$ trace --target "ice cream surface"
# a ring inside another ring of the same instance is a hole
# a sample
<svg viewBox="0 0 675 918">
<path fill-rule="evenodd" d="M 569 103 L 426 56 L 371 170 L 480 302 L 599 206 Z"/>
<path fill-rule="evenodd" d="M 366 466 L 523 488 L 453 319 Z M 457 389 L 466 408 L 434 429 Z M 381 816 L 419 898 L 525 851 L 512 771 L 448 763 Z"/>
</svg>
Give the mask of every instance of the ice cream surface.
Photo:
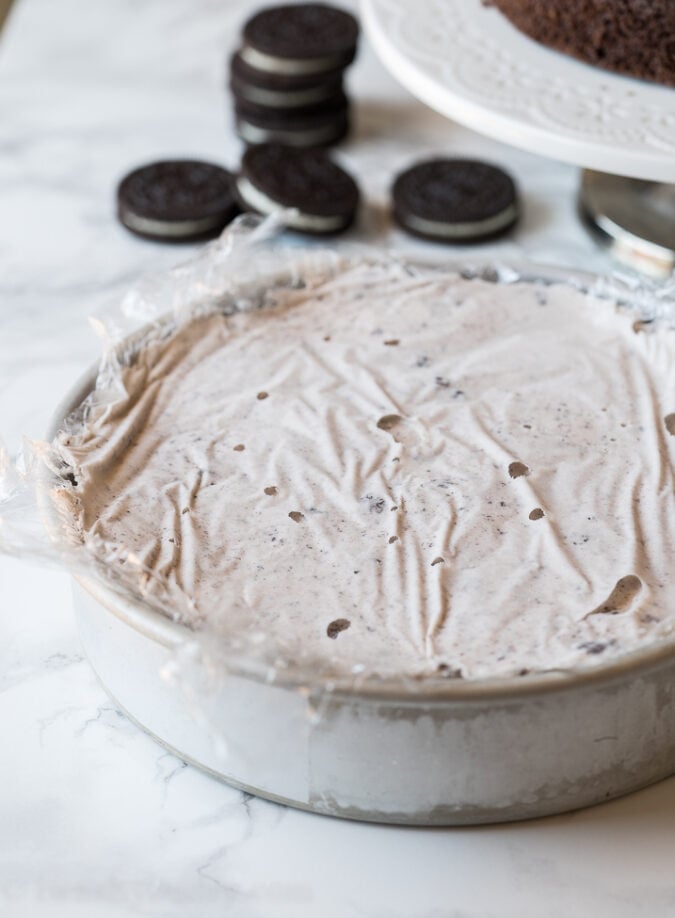
<svg viewBox="0 0 675 918">
<path fill-rule="evenodd" d="M 73 471 L 77 529 L 85 543 L 123 546 L 166 583 L 177 615 L 192 624 L 243 620 L 286 656 L 298 655 L 324 673 L 482 678 L 598 663 L 672 633 L 675 616 L 675 331 L 643 327 L 632 314 L 565 284 L 495 283 L 389 265 L 357 264 L 294 288 L 271 287 L 256 310 L 203 316 L 147 340 L 121 374 L 125 395 L 90 408 L 80 426 L 60 436 L 57 446 Z"/>
</svg>

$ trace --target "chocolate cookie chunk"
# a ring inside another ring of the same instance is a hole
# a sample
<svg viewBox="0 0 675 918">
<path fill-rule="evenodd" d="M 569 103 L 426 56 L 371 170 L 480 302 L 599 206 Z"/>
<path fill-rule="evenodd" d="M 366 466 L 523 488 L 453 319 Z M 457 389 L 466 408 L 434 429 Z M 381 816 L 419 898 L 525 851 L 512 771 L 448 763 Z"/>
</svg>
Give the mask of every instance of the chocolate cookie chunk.
<svg viewBox="0 0 675 918">
<path fill-rule="evenodd" d="M 237 101 L 235 108 L 237 133 L 248 144 L 275 143 L 296 147 L 309 147 L 322 146 L 336 142 L 344 137 L 349 128 L 348 101 L 342 92 L 333 99 L 315 106 L 299 109 L 277 109 L 247 104 Z"/>
<path fill-rule="evenodd" d="M 352 223 L 358 207 L 359 191 L 353 179 L 321 150 L 292 150 L 279 145 L 269 144 L 250 148 L 243 157 L 241 171 L 236 183 L 237 194 L 244 209 L 263 214 L 275 213 L 288 208 L 295 208 L 285 217 L 288 228 L 311 234 L 327 234 L 341 232 Z"/>
<path fill-rule="evenodd" d="M 511 227 L 519 216 L 518 195 L 513 181 L 501 168 L 479 161 L 455 159 L 435 159 L 415 165 L 398 176 L 392 188 L 394 218 L 409 233 L 433 240 L 454 243 L 470 242 L 497 236 Z"/>
<path fill-rule="evenodd" d="M 334 99 L 342 93 L 342 68 L 319 75 L 284 76 L 261 71 L 246 64 L 238 54 L 234 54 L 230 62 L 230 87 L 237 101 L 245 105 L 262 106 L 278 109 L 297 109 L 320 104 Z"/>
<path fill-rule="evenodd" d="M 349 13 L 328 5 L 316 3 L 286 5 L 264 9 L 252 17 L 245 25 L 243 31 L 244 44 L 240 53 L 243 60 L 253 68 L 277 74 L 292 75 L 317 74 L 349 65 L 355 57 L 358 37 L 358 23 Z"/>
<path fill-rule="evenodd" d="M 200 161 L 177 160 L 156 162 L 136 169 L 122 180 L 117 189 L 118 220 L 129 230 L 140 236 L 160 240 L 177 241 L 201 238 L 217 234 L 239 213 L 231 173 L 216 165 Z"/>
</svg>

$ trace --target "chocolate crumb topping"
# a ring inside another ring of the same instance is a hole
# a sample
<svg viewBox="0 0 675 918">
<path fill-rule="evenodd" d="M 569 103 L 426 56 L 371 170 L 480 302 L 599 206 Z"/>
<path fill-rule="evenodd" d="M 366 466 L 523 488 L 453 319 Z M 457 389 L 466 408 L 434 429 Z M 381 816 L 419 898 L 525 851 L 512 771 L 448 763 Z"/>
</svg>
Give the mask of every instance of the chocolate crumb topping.
<svg viewBox="0 0 675 918">
<path fill-rule="evenodd" d="M 396 427 L 402 420 L 401 416 L 394 414 L 382 416 L 378 421 L 377 426 L 378 428 L 385 431 L 389 431 Z"/>
<path fill-rule="evenodd" d="M 351 623 L 348 619 L 340 618 L 329 623 L 326 630 L 327 636 L 332 639 L 336 639 L 339 634 L 350 627 Z"/>
<path fill-rule="evenodd" d="M 530 470 L 525 464 L 519 461 L 514 461 L 509 464 L 508 468 L 509 476 L 513 479 L 528 475 Z"/>
</svg>

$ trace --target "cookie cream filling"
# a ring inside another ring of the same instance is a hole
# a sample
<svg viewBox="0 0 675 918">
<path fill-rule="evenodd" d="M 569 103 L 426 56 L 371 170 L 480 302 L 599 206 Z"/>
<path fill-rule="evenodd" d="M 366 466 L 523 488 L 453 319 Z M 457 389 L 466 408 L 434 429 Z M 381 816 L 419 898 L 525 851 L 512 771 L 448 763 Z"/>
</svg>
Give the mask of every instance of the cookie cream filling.
<svg viewBox="0 0 675 918">
<path fill-rule="evenodd" d="M 642 332 L 632 316 L 565 285 L 493 284 L 446 274 L 412 275 L 403 268 L 360 265 L 298 289 L 271 289 L 258 311 L 196 318 L 171 333 L 148 340 L 122 374 L 126 394 L 113 403 L 93 404 L 81 425 L 56 443 L 76 478 L 73 505 L 80 537 L 97 552 L 97 538 L 127 548 L 167 583 L 178 614 L 191 624 L 227 618 L 233 608 L 285 655 L 311 661 L 324 672 L 477 678 L 579 666 L 607 660 L 671 633 L 675 619 L 675 331 Z"/>
<path fill-rule="evenodd" d="M 423 235 L 453 239 L 466 239 L 474 237 L 485 236 L 498 232 L 514 223 L 518 216 L 518 207 L 514 203 L 497 213 L 481 220 L 458 222 L 443 222 L 420 217 L 410 212 L 400 219 L 412 230 Z"/>
<path fill-rule="evenodd" d="M 249 45 L 245 44 L 239 52 L 241 59 L 250 66 L 263 71 L 280 75 L 299 76 L 325 72 L 338 68 L 344 63 L 344 57 L 339 55 L 333 55 L 317 58 L 284 58 L 262 52 Z"/>
<path fill-rule="evenodd" d="M 334 122 L 318 128 L 303 130 L 292 129 L 286 130 L 275 127 L 261 127 L 252 123 L 239 113 L 237 117 L 237 129 L 241 138 L 249 144 L 274 143 L 295 147 L 317 146 L 329 142 L 346 129 L 344 119 L 340 118 Z"/>
<path fill-rule="evenodd" d="M 239 84 L 236 89 L 237 94 L 248 101 L 257 105 L 284 108 L 291 108 L 314 104 L 330 98 L 336 94 L 335 85 L 320 86 L 315 88 L 300 90 L 272 90 L 249 84 Z"/>
<path fill-rule="evenodd" d="M 252 184 L 249 179 L 244 176 L 239 176 L 237 180 L 237 190 L 243 202 L 259 213 L 266 216 L 285 211 L 284 220 L 287 226 L 295 229 L 331 233 L 344 227 L 347 221 L 346 217 L 342 215 L 318 215 L 305 213 L 295 208 L 285 208 Z"/>
<path fill-rule="evenodd" d="M 137 232 L 144 234 L 168 238 L 181 238 L 187 235 L 194 235 L 211 231 L 223 224 L 223 215 L 218 213 L 203 218 L 187 220 L 162 220 L 145 217 L 128 208 L 121 208 L 120 217 L 124 225 Z"/>
</svg>

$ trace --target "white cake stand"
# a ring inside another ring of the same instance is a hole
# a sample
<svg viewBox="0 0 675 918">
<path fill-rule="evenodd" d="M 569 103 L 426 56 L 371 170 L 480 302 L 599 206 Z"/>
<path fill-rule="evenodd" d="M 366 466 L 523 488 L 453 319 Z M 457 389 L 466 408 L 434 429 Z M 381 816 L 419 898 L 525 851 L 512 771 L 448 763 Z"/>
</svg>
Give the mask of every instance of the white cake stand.
<svg viewBox="0 0 675 918">
<path fill-rule="evenodd" d="M 396 78 L 419 99 L 441 113 L 485 135 L 523 149 L 595 171 L 585 175 L 580 199 L 585 220 L 598 229 L 597 235 L 620 256 L 642 268 L 651 264 L 653 273 L 666 273 L 675 266 L 675 218 L 669 186 L 675 183 L 675 90 L 603 71 L 546 48 L 523 36 L 497 9 L 484 6 L 481 0 L 361 0 L 364 26 L 377 53 Z M 605 180 L 602 195 L 588 195 L 598 172 L 617 176 L 608 195 Z M 611 208 L 609 213 L 596 213 L 592 210 L 600 199 Z M 645 189 L 645 183 L 663 184 L 664 196 L 656 185 Z M 637 222 L 629 218 L 636 208 L 640 211 Z M 616 213 L 613 199 L 622 201 Z"/>
<path fill-rule="evenodd" d="M 647 180 L 675 183 L 675 90 L 615 75 L 584 64 L 535 43 L 515 29 L 497 9 L 484 6 L 480 0 L 362 0 L 363 22 L 374 47 L 394 76 L 411 92 L 434 109 L 486 135 L 527 150 L 595 170 Z"/>
</svg>

